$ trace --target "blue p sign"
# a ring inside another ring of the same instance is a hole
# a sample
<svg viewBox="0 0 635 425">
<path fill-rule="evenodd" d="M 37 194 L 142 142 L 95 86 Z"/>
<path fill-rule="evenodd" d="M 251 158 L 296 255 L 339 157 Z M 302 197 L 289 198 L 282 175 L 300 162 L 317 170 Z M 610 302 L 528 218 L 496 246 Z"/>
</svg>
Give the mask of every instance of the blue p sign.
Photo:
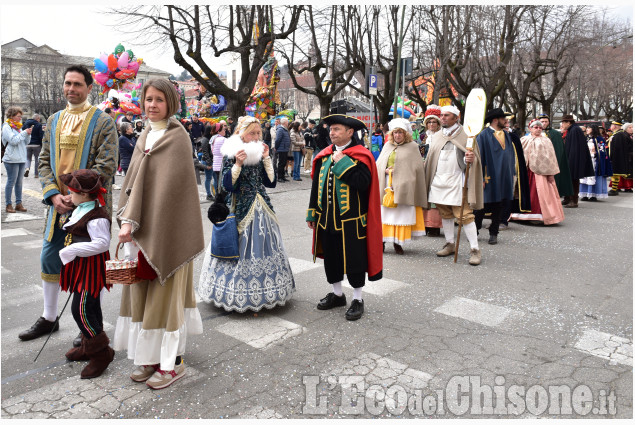
<svg viewBox="0 0 635 425">
<path fill-rule="evenodd" d="M 372 73 L 369 77 L 369 95 L 376 95 L 377 93 L 377 75 L 373 74 Z"/>
</svg>

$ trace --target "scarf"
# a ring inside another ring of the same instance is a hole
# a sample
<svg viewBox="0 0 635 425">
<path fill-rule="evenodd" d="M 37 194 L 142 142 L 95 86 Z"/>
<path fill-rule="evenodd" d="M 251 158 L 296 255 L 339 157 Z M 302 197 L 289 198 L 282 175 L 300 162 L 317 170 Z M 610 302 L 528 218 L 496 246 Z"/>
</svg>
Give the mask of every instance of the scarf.
<svg viewBox="0 0 635 425">
<path fill-rule="evenodd" d="M 95 200 L 84 202 L 78 205 L 73 211 L 70 217 L 69 221 L 76 222 L 80 220 L 85 214 L 89 212 L 95 208 Z"/>
<path fill-rule="evenodd" d="M 7 124 L 12 128 L 18 131 L 22 128 L 23 124 L 20 122 L 12 120 L 14 119 L 8 118 L 6 121 Z"/>
<path fill-rule="evenodd" d="M 137 143 L 122 187 L 117 214 L 117 219 L 120 225 L 124 221 L 132 224 L 132 237 L 157 276 L 162 285 L 183 266 L 190 262 L 204 250 L 204 239 L 198 189 L 192 162 L 192 154 L 190 138 L 181 124 L 174 118 L 170 118 L 164 135 L 156 141 L 151 151 L 145 152 L 149 127 L 142 133 Z"/>
</svg>

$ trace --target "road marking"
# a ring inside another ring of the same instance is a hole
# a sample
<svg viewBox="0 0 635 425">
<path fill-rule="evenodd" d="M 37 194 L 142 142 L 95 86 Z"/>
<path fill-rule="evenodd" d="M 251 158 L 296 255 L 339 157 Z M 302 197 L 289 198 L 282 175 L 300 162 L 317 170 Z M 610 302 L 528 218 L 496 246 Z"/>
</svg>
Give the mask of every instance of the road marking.
<svg viewBox="0 0 635 425">
<path fill-rule="evenodd" d="M 633 343 L 628 339 L 595 330 L 585 330 L 582 336 L 575 345 L 575 348 L 581 351 L 589 353 L 594 356 L 609 360 L 610 364 L 619 363 L 633 367 Z"/>
<path fill-rule="evenodd" d="M 631 199 L 625 199 L 624 201 L 622 200 L 618 200 L 618 201 L 613 203 L 612 206 L 616 206 L 617 207 L 633 209 L 633 200 Z"/>
<path fill-rule="evenodd" d="M 30 323 L 24 323 L 21 327 L 3 331 L 2 338 L 4 342 L 3 345 L 1 358 L 3 363 L 8 359 L 20 356 L 34 359 L 48 335 L 44 336 L 28 341 L 21 341 L 17 335 L 30 327 Z M 47 346 L 61 345 L 70 348 L 72 341 L 78 334 L 79 330 L 70 312 L 70 306 L 68 306 L 60 321 L 60 330 L 52 334 Z M 103 321 L 103 330 L 107 332 L 115 329 L 111 323 Z"/>
<path fill-rule="evenodd" d="M 23 193 L 25 193 L 32 197 L 42 200 L 43 199 L 43 195 L 41 191 L 37 191 L 29 189 L 23 189 Z"/>
<path fill-rule="evenodd" d="M 327 381 L 338 376 L 345 375 L 350 375 L 363 376 L 367 389 L 372 385 L 380 385 L 387 388 L 397 383 L 410 391 L 426 388 L 429 382 L 433 377 L 431 374 L 409 367 L 409 365 L 398 362 L 374 353 L 365 353 L 360 356 L 350 361 L 346 364 L 329 372 L 330 377 L 327 377 Z"/>
<path fill-rule="evenodd" d="M 10 213 L 12 214 L 7 214 L 6 219 L 3 221 L 7 223 L 12 222 L 28 221 L 30 220 L 43 219 L 43 217 L 41 216 L 36 216 L 31 214 L 25 213 Z"/>
<path fill-rule="evenodd" d="M 283 419 L 283 416 L 271 409 L 266 409 L 268 408 L 258 406 L 238 415 L 238 418 L 243 419 Z"/>
<path fill-rule="evenodd" d="M 367 278 L 365 285 L 362 290 L 363 293 L 367 293 L 375 295 L 382 296 L 392 292 L 407 285 L 407 284 L 403 282 L 385 278 L 377 281 L 370 282 Z M 347 279 L 343 282 L 348 286 L 351 286 Z"/>
<path fill-rule="evenodd" d="M 2 308 L 5 309 L 9 307 L 14 307 L 19 306 L 37 301 L 41 302 L 40 294 L 42 293 L 42 288 L 41 284 L 33 284 L 25 287 L 23 286 L 18 287 L 8 290 L 2 290 Z"/>
<path fill-rule="evenodd" d="M 293 274 L 298 274 L 308 270 L 311 270 L 317 268 L 321 268 L 322 266 L 321 264 L 317 264 L 310 261 L 305 260 L 296 258 L 289 258 L 289 261 Z"/>
<path fill-rule="evenodd" d="M 15 418 L 92 419 L 133 417 L 140 417 L 141 409 L 157 400 L 158 393 L 143 384 L 136 383 L 129 378 L 130 371 L 134 368 L 132 361 L 125 359 L 125 355 L 117 353 L 114 360 L 100 377 L 91 379 L 81 379 L 79 374 L 7 399 L 2 401 L 2 419 Z M 186 375 L 169 388 L 188 388 L 188 385 L 205 377 L 203 373 L 192 367 L 186 366 Z M 55 367 L 70 367 L 58 362 L 43 368 L 38 369 L 30 373 L 16 375 L 18 379 L 36 374 Z M 168 417 L 173 413 L 167 410 L 164 417 Z M 81 367 L 74 369 L 79 372 Z"/>
<path fill-rule="evenodd" d="M 502 307 L 469 299 L 459 297 L 455 297 L 434 310 L 436 312 L 463 319 L 473 322 L 492 327 L 500 325 L 511 313 L 522 314 L 522 312 L 518 312 Z"/>
<path fill-rule="evenodd" d="M 2 274 L 10 274 L 13 272 L 7 269 L 2 266 L 0 266 L 0 270 Z"/>
<path fill-rule="evenodd" d="M 31 235 L 32 233 L 23 228 L 17 228 L 13 229 L 3 229 L 1 233 L 1 237 L 3 238 L 7 237 L 22 236 Z"/>
<path fill-rule="evenodd" d="M 20 242 L 16 242 L 12 244 L 14 245 L 24 249 L 41 249 L 42 247 L 42 239 L 37 239 L 39 240 Z"/>
<path fill-rule="evenodd" d="M 302 334 L 307 329 L 300 325 L 274 316 L 260 315 L 258 317 L 250 316 L 241 316 L 235 315 L 230 317 L 227 322 L 216 327 L 216 330 L 226 335 L 239 340 L 255 348 L 264 349 L 281 342 L 286 339 Z"/>
</svg>

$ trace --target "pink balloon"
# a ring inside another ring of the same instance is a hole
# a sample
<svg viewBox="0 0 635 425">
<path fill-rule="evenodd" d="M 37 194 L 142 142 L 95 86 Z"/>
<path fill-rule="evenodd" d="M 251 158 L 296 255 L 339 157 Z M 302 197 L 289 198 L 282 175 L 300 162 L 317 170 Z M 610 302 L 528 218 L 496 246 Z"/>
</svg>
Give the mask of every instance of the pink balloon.
<svg viewBox="0 0 635 425">
<path fill-rule="evenodd" d="M 139 68 L 139 63 L 135 61 L 129 63 L 127 69 L 131 70 L 135 72 L 137 72 Z"/>
<path fill-rule="evenodd" d="M 109 78 L 108 74 L 104 73 L 98 72 L 94 75 L 95 82 L 96 80 L 100 85 L 104 86 L 105 84 Z"/>
<path fill-rule="evenodd" d="M 119 69 L 124 70 L 122 69 L 127 69 L 129 65 L 128 63 L 129 61 L 129 56 L 127 52 L 125 52 L 121 54 L 118 60 L 118 65 Z"/>
<path fill-rule="evenodd" d="M 99 58 L 100 58 L 101 61 L 105 64 L 109 63 L 108 62 L 108 55 L 104 53 L 102 53 Z"/>
</svg>

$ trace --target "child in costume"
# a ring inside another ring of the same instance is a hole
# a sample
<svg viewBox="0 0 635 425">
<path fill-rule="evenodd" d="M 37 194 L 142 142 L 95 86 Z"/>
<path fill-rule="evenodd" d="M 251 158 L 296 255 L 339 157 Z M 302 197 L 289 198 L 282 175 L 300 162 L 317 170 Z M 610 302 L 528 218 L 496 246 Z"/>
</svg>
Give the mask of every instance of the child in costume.
<svg viewBox="0 0 635 425">
<path fill-rule="evenodd" d="M 110 258 L 109 252 L 111 219 L 105 207 L 103 195 L 107 191 L 102 187 L 103 179 L 95 170 L 81 169 L 60 176 L 60 181 L 68 187 L 75 208 L 63 227 L 67 234 L 64 247 L 59 253 L 63 264 L 60 276 L 60 286 L 63 291 L 71 291 L 73 295 L 71 310 L 74 318 L 82 334 L 81 345 L 66 352 L 66 358 L 71 361 L 89 360 L 89 364 L 81 371 L 81 379 L 94 378 L 100 376 L 112 361 L 114 357 L 114 351 L 109 346 L 109 338 L 103 330 L 103 321 L 100 300 L 101 290 L 105 287 L 109 290 L 112 285 L 106 285 L 105 264 Z"/>
</svg>

